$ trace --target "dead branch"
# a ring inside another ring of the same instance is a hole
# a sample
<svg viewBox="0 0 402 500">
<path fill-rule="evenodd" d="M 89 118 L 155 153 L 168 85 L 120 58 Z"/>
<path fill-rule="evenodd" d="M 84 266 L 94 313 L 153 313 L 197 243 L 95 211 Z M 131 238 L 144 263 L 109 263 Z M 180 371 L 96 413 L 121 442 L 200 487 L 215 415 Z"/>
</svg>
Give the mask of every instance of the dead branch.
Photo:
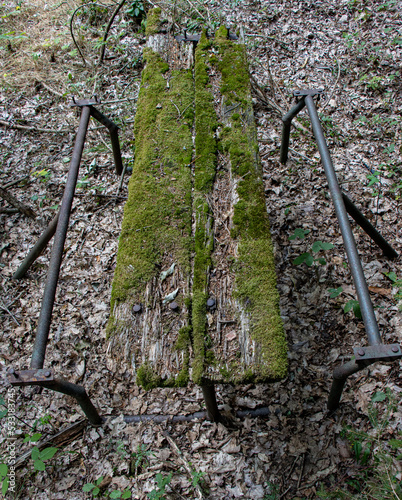
<svg viewBox="0 0 402 500">
<path fill-rule="evenodd" d="M 103 36 L 101 51 L 99 60 L 98 65 L 99 66 L 102 64 L 104 57 L 106 45 L 106 41 L 108 36 L 108 34 L 113 23 L 115 18 L 124 4 L 126 0 L 122 0 L 113 13 L 105 31 L 104 38 Z"/>
<path fill-rule="evenodd" d="M 12 195 L 5 189 L 2 187 L 0 187 L 0 197 L 4 199 L 13 206 L 20 212 L 27 216 L 35 219 L 36 218 L 36 214 L 31 208 L 24 204 L 20 202 Z"/>
<path fill-rule="evenodd" d="M 51 445 L 57 447 L 61 447 L 66 446 L 73 441 L 79 437 L 85 428 L 87 424 L 86 419 L 82 419 L 65 429 L 61 431 L 55 435 L 37 443 L 36 446 L 41 450 Z M 31 449 L 16 459 L 15 463 L 15 467 L 18 468 L 22 466 L 27 459 L 31 457 Z"/>
<path fill-rule="evenodd" d="M 68 133 L 71 131 L 66 129 L 58 130 L 45 129 L 34 127 L 25 126 L 16 124 L 12 124 L 8 122 L 1 120 L 0 121 L 0 125 L 5 127 L 24 131 L 35 132 L 50 133 L 54 134 L 61 133 Z"/>
<path fill-rule="evenodd" d="M 191 468 L 189 463 L 186 459 L 184 455 L 168 432 L 166 431 L 162 433 L 168 441 L 173 450 L 176 454 L 182 463 L 185 469 L 188 473 L 190 477 L 190 479 L 193 479 L 194 472 Z M 197 494 L 198 499 L 203 499 L 204 497 L 203 493 L 200 486 L 197 484 L 193 487 L 195 487 Z"/>
</svg>

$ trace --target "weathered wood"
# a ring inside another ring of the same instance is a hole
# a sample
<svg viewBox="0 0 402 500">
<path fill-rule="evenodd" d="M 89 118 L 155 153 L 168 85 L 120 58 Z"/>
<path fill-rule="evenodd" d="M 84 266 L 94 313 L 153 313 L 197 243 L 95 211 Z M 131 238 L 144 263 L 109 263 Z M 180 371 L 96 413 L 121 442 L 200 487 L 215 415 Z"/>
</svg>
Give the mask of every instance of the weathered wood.
<svg viewBox="0 0 402 500">
<path fill-rule="evenodd" d="M 147 388 L 157 385 L 185 385 L 189 377 L 189 362 L 191 346 L 189 339 L 189 312 L 191 265 L 191 183 L 192 133 L 194 110 L 194 89 L 192 73 L 182 67 L 192 65 L 192 46 L 179 46 L 173 36 L 153 33 L 148 36 L 147 47 L 144 52 L 146 66 L 143 72 L 135 124 L 136 151 L 133 171 L 129 186 L 129 197 L 126 205 L 112 294 L 113 309 L 109 324 L 109 342 L 108 353 L 137 374 L 137 382 Z M 133 309 L 134 304 L 141 305 L 141 311 L 136 313 Z M 165 277 L 164 273 L 169 270 L 170 274 Z M 178 306 L 172 309 L 173 301 Z"/>
<path fill-rule="evenodd" d="M 227 40 L 227 30 L 221 27 L 214 40 L 208 40 L 203 34 L 193 57 L 193 43 L 178 44 L 170 34 L 157 32 L 154 18 L 150 25 L 144 58 L 147 64 L 144 70 L 135 123 L 136 155 L 124 217 L 112 295 L 112 314 L 109 326 L 109 353 L 134 370 L 138 382 L 147 389 L 157 385 L 183 385 L 190 379 L 203 386 L 212 387 L 212 383 L 237 383 L 278 380 L 287 374 L 286 344 L 280 315 L 273 252 L 263 186 L 245 50 L 244 46 Z M 173 312 L 164 298 L 175 292 L 177 307 Z M 133 304 L 141 304 L 142 312 L 133 313 Z M 194 146 L 192 139 L 194 122 L 195 126 Z M 168 269 L 173 273 L 165 279 Z"/>
</svg>

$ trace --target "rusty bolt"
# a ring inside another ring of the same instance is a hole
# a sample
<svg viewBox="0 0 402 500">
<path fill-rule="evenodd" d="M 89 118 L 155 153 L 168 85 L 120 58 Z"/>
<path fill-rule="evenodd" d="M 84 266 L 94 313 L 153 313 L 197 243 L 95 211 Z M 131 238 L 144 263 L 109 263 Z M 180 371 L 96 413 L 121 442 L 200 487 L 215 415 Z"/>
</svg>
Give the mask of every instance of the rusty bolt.
<svg viewBox="0 0 402 500">
<path fill-rule="evenodd" d="M 359 356 L 364 356 L 365 354 L 365 353 L 364 349 L 359 349 L 357 352 Z"/>
<path fill-rule="evenodd" d="M 392 352 L 397 353 L 399 351 L 399 347 L 397 346 L 392 346 Z"/>
<path fill-rule="evenodd" d="M 46 371 L 44 374 L 46 378 L 49 378 L 51 376 L 51 372 L 50 371 Z"/>
<path fill-rule="evenodd" d="M 142 305 L 140 304 L 135 304 L 133 307 L 133 312 L 136 313 L 140 313 L 142 310 Z"/>
<path fill-rule="evenodd" d="M 171 302 L 169 306 L 172 311 L 177 311 L 179 307 L 178 303 L 174 301 L 172 302 Z"/>
</svg>

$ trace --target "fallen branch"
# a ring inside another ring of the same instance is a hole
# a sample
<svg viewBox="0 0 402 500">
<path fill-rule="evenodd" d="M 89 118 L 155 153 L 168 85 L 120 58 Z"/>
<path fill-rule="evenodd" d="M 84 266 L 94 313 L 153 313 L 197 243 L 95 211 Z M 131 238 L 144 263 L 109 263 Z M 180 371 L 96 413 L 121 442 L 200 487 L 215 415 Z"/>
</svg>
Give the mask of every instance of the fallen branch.
<svg viewBox="0 0 402 500">
<path fill-rule="evenodd" d="M 98 65 L 99 67 L 102 63 L 104 58 L 106 43 L 106 42 L 108 35 L 108 34 L 116 16 L 124 4 L 126 0 L 122 0 L 115 10 L 108 24 L 103 38 L 102 43 L 101 51 L 99 60 Z"/>
<path fill-rule="evenodd" d="M 190 465 L 177 445 L 167 431 L 163 432 L 163 434 L 168 441 L 173 450 L 181 461 L 185 469 L 188 473 L 195 489 L 197 493 L 197 497 L 202 500 L 204 497 L 203 493 L 199 484 L 193 482 L 194 476 L 194 471 L 192 470 Z"/>
<path fill-rule="evenodd" d="M 27 216 L 35 219 L 36 218 L 36 214 L 31 208 L 20 202 L 12 195 L 5 190 L 4 188 L 0 187 L 0 197 L 4 199 L 13 206 L 20 212 Z"/>
<path fill-rule="evenodd" d="M 57 134 L 58 133 L 68 133 L 71 131 L 66 129 L 61 130 L 41 129 L 43 128 L 32 127 L 14 124 L 1 120 L 0 121 L 0 125 L 10 128 L 25 131 L 34 132 L 53 133 Z"/>
<path fill-rule="evenodd" d="M 60 98 L 64 99 L 65 96 L 57 91 L 53 89 L 47 85 L 43 82 L 40 82 L 40 85 L 49 92 L 59 97 Z"/>
<path fill-rule="evenodd" d="M 55 435 L 37 443 L 36 446 L 41 450 L 49 446 L 62 447 L 67 445 L 73 441 L 78 438 L 83 431 L 87 424 L 86 419 L 82 419 L 65 429 L 61 431 Z M 27 459 L 31 457 L 31 448 L 28 451 L 16 459 L 14 467 L 18 468 L 21 467 Z"/>
</svg>

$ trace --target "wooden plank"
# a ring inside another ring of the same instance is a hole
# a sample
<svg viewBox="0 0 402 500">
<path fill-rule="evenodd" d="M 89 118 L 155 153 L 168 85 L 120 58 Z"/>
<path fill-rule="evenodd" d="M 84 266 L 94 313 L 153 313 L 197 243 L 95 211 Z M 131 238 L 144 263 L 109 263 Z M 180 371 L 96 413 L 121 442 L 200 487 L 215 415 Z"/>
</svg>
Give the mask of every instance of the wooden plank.
<svg viewBox="0 0 402 500">
<path fill-rule="evenodd" d="M 112 293 L 112 314 L 108 325 L 109 354 L 129 368 L 137 375 L 137 382 L 147 388 L 159 385 L 186 385 L 188 378 L 190 349 L 188 304 L 190 292 L 191 262 L 191 192 L 192 131 L 194 114 L 194 83 L 191 69 L 177 69 L 192 67 L 192 45 L 180 46 L 170 34 L 157 34 L 151 27 L 144 56 L 146 65 L 142 75 L 142 81 L 134 127 L 135 137 L 135 160 L 129 186 L 129 196 L 125 208 Z M 177 311 L 169 307 L 173 300 L 178 304 Z M 134 305 L 142 305 L 139 314 L 133 311 Z M 164 273 L 169 270 L 170 274 L 164 278 Z"/>
<path fill-rule="evenodd" d="M 273 252 L 268 217 L 266 209 L 246 58 L 245 46 L 227 40 L 227 30 L 220 28 L 213 42 L 202 36 L 195 55 L 196 104 L 195 203 L 196 220 L 193 319 L 194 357 L 192 377 L 198 384 L 204 381 L 239 383 L 251 381 L 267 381 L 281 379 L 287 373 L 287 348 L 280 315 Z M 219 136 L 218 144 L 208 143 L 205 134 L 210 137 Z M 217 306 L 208 310 L 206 303 L 207 298 L 213 299 Z"/>
</svg>

